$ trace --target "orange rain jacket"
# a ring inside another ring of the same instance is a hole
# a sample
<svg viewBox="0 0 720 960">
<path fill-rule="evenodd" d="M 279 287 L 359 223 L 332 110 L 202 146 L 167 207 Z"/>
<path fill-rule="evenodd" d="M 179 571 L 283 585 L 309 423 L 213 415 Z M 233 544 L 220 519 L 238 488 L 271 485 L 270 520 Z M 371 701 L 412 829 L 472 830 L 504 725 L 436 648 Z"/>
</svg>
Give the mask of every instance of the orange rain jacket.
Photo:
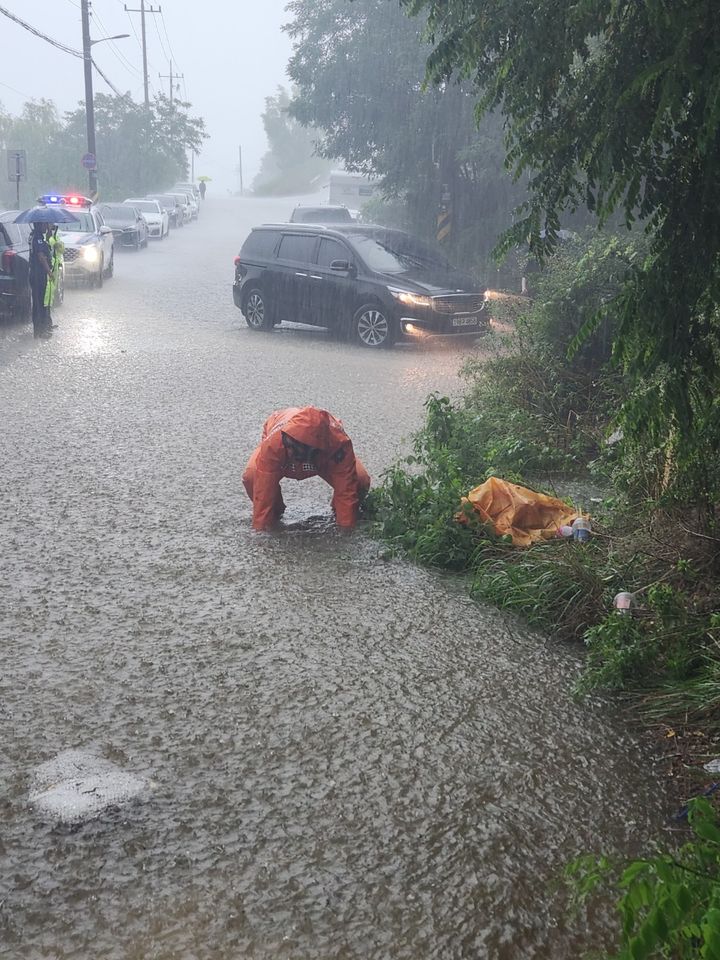
<svg viewBox="0 0 720 960">
<path fill-rule="evenodd" d="M 242 478 L 246 490 L 253 503 L 253 529 L 267 530 L 277 522 L 284 506 L 280 489 L 280 479 L 287 478 L 301 480 L 318 475 L 333 487 L 334 493 L 332 504 L 335 511 L 337 524 L 342 527 L 355 527 L 360 495 L 370 487 L 370 478 L 361 462 L 355 456 L 351 440 L 345 432 L 342 423 L 326 411 L 309 406 L 276 411 L 265 421 L 261 443 L 252 454 Z M 313 463 L 301 463 L 290 460 L 282 439 L 283 432 L 298 442 L 320 450 Z"/>
</svg>

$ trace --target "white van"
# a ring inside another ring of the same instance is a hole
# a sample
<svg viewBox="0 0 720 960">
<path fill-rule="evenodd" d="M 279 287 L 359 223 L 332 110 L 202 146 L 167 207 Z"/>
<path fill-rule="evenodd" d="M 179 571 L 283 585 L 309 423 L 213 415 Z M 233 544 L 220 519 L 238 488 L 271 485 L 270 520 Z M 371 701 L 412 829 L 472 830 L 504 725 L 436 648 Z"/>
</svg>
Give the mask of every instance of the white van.
<svg viewBox="0 0 720 960">
<path fill-rule="evenodd" d="M 358 209 L 368 200 L 374 196 L 377 188 L 377 181 L 365 175 L 336 170 L 331 172 L 329 176 L 329 192 L 328 203 L 334 205 L 342 205 L 352 209 Z"/>
</svg>

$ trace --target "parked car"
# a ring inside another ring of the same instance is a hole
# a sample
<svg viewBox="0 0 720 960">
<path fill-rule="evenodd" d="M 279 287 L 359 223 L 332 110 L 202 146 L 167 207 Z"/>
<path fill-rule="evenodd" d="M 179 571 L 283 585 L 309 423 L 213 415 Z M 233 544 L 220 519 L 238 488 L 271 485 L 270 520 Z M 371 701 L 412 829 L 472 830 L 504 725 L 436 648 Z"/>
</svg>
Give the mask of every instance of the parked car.
<svg viewBox="0 0 720 960">
<path fill-rule="evenodd" d="M 147 224 L 142 214 L 137 208 L 121 203 L 114 204 L 104 203 L 98 206 L 99 211 L 102 215 L 106 224 L 111 228 L 116 244 L 122 247 L 130 247 L 136 250 L 147 247 L 148 241 L 148 229 Z"/>
<path fill-rule="evenodd" d="M 349 209 L 341 205 L 329 205 L 307 206 L 299 205 L 291 212 L 290 222 L 299 223 L 334 224 L 355 222 Z"/>
<path fill-rule="evenodd" d="M 173 189 L 184 193 L 189 193 L 194 197 L 196 201 L 200 202 L 200 193 L 198 185 L 190 182 L 186 182 L 182 183 L 178 183 L 174 185 Z"/>
<path fill-rule="evenodd" d="M 185 219 L 183 211 L 178 198 L 165 194 L 148 195 L 147 199 L 154 200 L 158 202 L 163 210 L 168 214 L 169 223 L 170 227 L 177 228 L 184 226 Z"/>
<path fill-rule="evenodd" d="M 29 316 L 31 305 L 31 295 L 29 279 L 29 240 L 30 226 L 13 222 L 19 211 L 13 210 L 0 213 L 0 311 L 2 315 L 24 320 Z"/>
<path fill-rule="evenodd" d="M 192 218 L 192 212 L 188 197 L 183 193 L 173 191 L 166 194 L 175 199 L 182 210 L 183 214 L 183 222 L 188 223 Z"/>
<path fill-rule="evenodd" d="M 167 211 L 162 208 L 157 200 L 146 199 L 142 198 L 128 198 L 122 203 L 140 211 L 146 222 L 148 230 L 149 237 L 162 240 L 169 232 L 169 217 Z"/>
<path fill-rule="evenodd" d="M 61 224 L 59 234 L 65 245 L 64 258 L 65 280 L 77 280 L 93 286 L 101 287 L 105 278 L 112 277 L 114 270 L 114 246 L 113 231 L 104 221 L 102 214 L 89 198 L 73 194 L 66 195 L 48 194 L 41 198 L 42 203 L 60 205 L 71 211 L 77 219 L 75 222 Z"/>
<path fill-rule="evenodd" d="M 248 325 L 252 330 L 269 330 L 283 319 L 327 327 L 370 349 L 390 346 L 399 338 L 414 339 L 436 336 L 485 333 L 490 325 L 484 313 L 486 288 L 452 266 L 443 254 L 405 232 L 375 225 L 348 224 L 330 227 L 321 225 L 271 224 L 253 228 L 235 261 L 234 304 L 243 311 Z"/>
<path fill-rule="evenodd" d="M 178 187 L 173 188 L 173 192 L 179 193 L 181 196 L 185 197 L 187 203 L 190 209 L 190 219 L 198 219 L 200 201 L 198 197 L 197 198 L 192 190 L 184 190 Z"/>
</svg>

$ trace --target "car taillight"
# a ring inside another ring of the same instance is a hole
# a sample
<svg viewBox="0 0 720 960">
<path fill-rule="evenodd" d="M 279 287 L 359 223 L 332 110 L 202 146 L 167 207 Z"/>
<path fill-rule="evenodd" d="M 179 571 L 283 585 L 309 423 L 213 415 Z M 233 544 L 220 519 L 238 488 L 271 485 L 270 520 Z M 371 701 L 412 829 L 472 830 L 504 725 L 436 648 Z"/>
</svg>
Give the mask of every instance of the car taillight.
<svg viewBox="0 0 720 960">
<path fill-rule="evenodd" d="M 234 265 L 237 267 L 241 261 L 241 259 L 239 255 L 234 257 Z"/>
<path fill-rule="evenodd" d="M 6 249 L 2 255 L 2 269 L 7 272 L 12 272 L 13 262 L 17 252 L 11 249 Z"/>
</svg>

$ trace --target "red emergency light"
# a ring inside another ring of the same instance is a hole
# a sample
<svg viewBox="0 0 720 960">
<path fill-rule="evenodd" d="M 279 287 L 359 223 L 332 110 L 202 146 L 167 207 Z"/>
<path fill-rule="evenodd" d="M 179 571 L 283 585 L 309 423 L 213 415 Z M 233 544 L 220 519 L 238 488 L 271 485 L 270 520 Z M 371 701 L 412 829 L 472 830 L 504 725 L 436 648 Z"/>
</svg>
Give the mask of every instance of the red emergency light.
<svg viewBox="0 0 720 960">
<path fill-rule="evenodd" d="M 72 194 L 68 195 L 56 194 L 45 194 L 40 197 L 37 202 L 48 205 L 59 205 L 88 208 L 92 206 L 93 201 L 89 198 L 79 195 Z"/>
</svg>

